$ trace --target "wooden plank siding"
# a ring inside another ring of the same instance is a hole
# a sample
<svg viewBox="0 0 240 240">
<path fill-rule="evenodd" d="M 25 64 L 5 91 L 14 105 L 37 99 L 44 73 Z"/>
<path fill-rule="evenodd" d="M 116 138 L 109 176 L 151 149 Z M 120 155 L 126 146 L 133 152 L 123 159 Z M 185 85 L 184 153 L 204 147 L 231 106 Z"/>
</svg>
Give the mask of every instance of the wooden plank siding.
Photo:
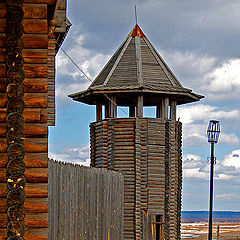
<svg viewBox="0 0 240 240">
<path fill-rule="evenodd" d="M 49 239 L 94 239 L 98 240 L 109 239 L 123 240 L 122 230 L 123 228 L 123 198 L 124 190 L 122 174 L 116 172 L 92 168 L 49 160 L 49 231 Z"/>
<path fill-rule="evenodd" d="M 166 239 L 179 239 L 180 233 L 181 186 L 182 182 L 181 165 L 181 124 L 176 121 L 142 117 L 140 118 L 114 118 L 106 119 L 90 124 L 91 142 L 91 165 L 98 168 L 110 168 L 123 174 L 124 180 L 124 240 L 144 239 L 142 235 L 147 236 L 144 232 L 146 230 L 144 226 L 146 219 L 151 220 L 150 216 L 157 214 L 163 215 L 168 221 L 165 225 L 164 232 Z M 143 221 L 144 215 L 149 216 Z M 148 222 L 146 226 L 152 226 Z"/>
</svg>

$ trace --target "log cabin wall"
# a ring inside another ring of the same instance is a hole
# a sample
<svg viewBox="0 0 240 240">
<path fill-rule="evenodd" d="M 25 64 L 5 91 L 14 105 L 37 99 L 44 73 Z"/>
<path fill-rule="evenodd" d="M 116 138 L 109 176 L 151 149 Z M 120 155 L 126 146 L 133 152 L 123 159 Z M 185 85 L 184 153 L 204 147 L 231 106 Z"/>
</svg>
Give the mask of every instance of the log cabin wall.
<svg viewBox="0 0 240 240">
<path fill-rule="evenodd" d="M 48 239 L 48 165 L 47 161 L 48 141 L 48 125 L 54 125 L 55 113 L 54 93 L 55 59 L 55 53 L 56 34 L 53 30 L 50 35 L 50 28 L 51 15 L 48 9 L 55 9 L 58 1 L 52 0 L 0 0 L 0 239 L 8 239 L 8 236 L 13 236 L 18 234 L 23 235 L 25 240 L 31 239 L 40 240 Z M 12 159 L 10 152 L 19 160 L 21 152 L 24 163 L 20 162 L 11 165 L 11 172 L 8 168 Z M 23 35 L 20 34 L 21 27 L 16 27 L 18 12 L 21 12 L 23 10 L 23 17 L 22 21 L 18 20 L 23 27 Z M 24 202 L 23 208 L 16 207 L 13 212 L 9 210 L 12 205 L 22 205 L 21 201 Z M 9 192 L 13 191 L 17 192 L 11 202 L 9 199 Z M 15 55 L 14 60 L 11 60 L 11 49 L 13 49 Z M 23 68 L 22 79 L 18 78 L 20 69 Z M 12 224 L 12 221 L 18 221 L 22 219 L 22 223 Z M 10 119 L 9 115 L 15 112 L 15 117 Z M 20 174 L 25 168 L 24 177 Z M 8 29 L 15 29 L 12 33 Z M 14 70 L 12 76 L 9 72 Z M 25 209 L 27 214 L 23 217 Z M 66 5 L 66 0 L 61 3 Z M 66 11 L 66 6 L 61 10 Z M 22 187 L 24 194 L 21 195 Z M 9 103 L 14 101 L 13 105 Z M 13 183 L 11 187 L 9 183 Z"/>
<path fill-rule="evenodd" d="M 151 227 L 151 217 L 154 215 L 160 215 L 164 216 L 164 235 L 167 240 L 180 239 L 180 226 L 181 190 L 182 179 L 181 170 L 181 123 L 176 121 L 151 118 L 113 118 L 95 122 L 90 125 L 91 139 L 91 162 L 92 166 L 120 171 L 124 177 L 124 240 L 145 239 L 143 240 L 156 239 L 152 236 Z"/>
</svg>

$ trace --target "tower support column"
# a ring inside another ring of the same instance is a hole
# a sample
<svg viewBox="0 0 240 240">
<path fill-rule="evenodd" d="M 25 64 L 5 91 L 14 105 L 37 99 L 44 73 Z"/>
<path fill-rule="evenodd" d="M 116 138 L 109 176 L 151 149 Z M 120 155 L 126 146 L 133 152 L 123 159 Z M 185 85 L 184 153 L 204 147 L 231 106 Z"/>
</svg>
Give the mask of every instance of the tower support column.
<svg viewBox="0 0 240 240">
<path fill-rule="evenodd" d="M 143 96 L 141 93 L 139 96 L 138 94 L 137 109 L 137 117 L 143 117 Z"/>
</svg>

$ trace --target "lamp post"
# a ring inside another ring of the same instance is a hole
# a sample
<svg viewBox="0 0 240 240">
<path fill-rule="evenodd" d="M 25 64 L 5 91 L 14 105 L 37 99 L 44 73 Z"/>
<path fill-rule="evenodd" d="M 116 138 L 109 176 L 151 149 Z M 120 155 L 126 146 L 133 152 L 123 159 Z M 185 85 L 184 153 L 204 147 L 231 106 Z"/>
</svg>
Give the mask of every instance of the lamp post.
<svg viewBox="0 0 240 240">
<path fill-rule="evenodd" d="M 218 142 L 218 140 L 220 132 L 220 126 L 219 121 L 215 120 L 211 120 L 209 123 L 207 131 L 208 141 L 211 145 L 211 153 L 210 172 L 210 193 L 209 218 L 209 227 L 208 240 L 212 240 L 212 218 L 213 200 L 213 182 L 214 164 L 215 160 L 214 155 L 214 144 Z"/>
</svg>

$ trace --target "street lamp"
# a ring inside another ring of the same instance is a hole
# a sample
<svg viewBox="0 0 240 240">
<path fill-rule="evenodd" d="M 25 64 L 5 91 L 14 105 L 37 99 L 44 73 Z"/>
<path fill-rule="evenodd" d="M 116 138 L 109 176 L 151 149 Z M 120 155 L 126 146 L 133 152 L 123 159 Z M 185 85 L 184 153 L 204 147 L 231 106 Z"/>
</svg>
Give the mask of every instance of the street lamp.
<svg viewBox="0 0 240 240">
<path fill-rule="evenodd" d="M 210 204 L 209 209 L 210 207 L 209 214 L 209 227 L 208 240 L 212 240 L 212 218 L 213 200 L 213 182 L 214 164 L 215 160 L 214 155 L 214 143 L 217 143 L 218 141 L 219 136 L 220 132 L 220 126 L 219 121 L 215 120 L 211 120 L 209 123 L 207 131 L 208 141 L 210 144 L 211 142 L 211 155 L 210 174 Z"/>
</svg>

